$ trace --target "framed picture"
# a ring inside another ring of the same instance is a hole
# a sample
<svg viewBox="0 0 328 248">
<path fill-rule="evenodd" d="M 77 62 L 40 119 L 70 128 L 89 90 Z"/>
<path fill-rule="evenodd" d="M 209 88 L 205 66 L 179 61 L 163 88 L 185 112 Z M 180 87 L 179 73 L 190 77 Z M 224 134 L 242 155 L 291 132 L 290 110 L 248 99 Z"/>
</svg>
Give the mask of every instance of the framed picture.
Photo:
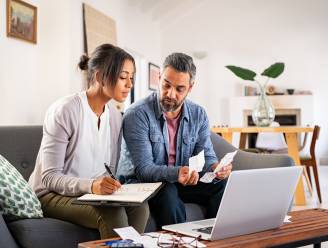
<svg viewBox="0 0 328 248">
<path fill-rule="evenodd" d="M 149 89 L 154 91 L 158 89 L 159 81 L 160 71 L 160 67 L 154 64 L 150 63 L 149 64 Z"/>
<path fill-rule="evenodd" d="M 33 43 L 37 43 L 37 8 L 34 6 L 20 0 L 7 0 L 7 36 L 16 38 L 24 40 Z"/>
</svg>

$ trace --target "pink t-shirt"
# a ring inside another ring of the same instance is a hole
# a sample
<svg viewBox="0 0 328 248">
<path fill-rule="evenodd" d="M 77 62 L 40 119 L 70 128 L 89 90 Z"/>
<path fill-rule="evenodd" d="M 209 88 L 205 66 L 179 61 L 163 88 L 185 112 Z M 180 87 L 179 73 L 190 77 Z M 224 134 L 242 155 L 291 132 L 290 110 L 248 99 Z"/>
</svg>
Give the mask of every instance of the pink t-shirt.
<svg viewBox="0 0 328 248">
<path fill-rule="evenodd" d="M 165 116 L 167 121 L 167 126 L 169 138 L 169 154 L 168 165 L 174 166 L 175 165 L 176 157 L 176 145 L 177 135 L 180 121 L 181 111 L 180 113 L 176 118 L 172 119 L 168 118 L 166 114 L 164 113 Z"/>
</svg>

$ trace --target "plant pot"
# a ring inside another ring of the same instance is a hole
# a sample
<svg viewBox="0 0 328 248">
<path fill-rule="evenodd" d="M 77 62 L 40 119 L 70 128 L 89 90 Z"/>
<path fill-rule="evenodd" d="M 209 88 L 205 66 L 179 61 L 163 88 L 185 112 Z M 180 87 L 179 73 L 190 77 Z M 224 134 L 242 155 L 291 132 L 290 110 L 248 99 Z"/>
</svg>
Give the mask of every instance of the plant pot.
<svg viewBox="0 0 328 248">
<path fill-rule="evenodd" d="M 264 89 L 261 85 L 260 90 L 260 94 L 254 107 L 252 111 L 252 119 L 256 126 L 265 127 L 270 125 L 273 121 L 275 117 L 275 111 L 270 100 L 266 94 Z"/>
</svg>

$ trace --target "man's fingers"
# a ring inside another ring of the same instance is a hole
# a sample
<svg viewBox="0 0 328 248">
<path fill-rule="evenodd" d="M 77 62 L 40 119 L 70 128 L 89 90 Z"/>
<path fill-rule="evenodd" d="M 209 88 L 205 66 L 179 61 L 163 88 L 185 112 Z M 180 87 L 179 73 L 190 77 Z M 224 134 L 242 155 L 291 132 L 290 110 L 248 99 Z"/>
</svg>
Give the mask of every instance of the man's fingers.
<svg viewBox="0 0 328 248">
<path fill-rule="evenodd" d="M 197 172 L 195 171 L 194 170 L 191 174 L 191 175 L 187 183 L 189 185 L 193 185 L 197 184 L 199 176 Z"/>
</svg>

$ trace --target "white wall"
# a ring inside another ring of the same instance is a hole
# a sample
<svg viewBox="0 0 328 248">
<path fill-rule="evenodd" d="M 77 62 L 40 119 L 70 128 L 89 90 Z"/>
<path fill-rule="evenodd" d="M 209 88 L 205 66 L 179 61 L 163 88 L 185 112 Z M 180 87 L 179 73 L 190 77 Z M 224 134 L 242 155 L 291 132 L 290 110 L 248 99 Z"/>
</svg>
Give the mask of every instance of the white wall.
<svg viewBox="0 0 328 248">
<path fill-rule="evenodd" d="M 28 2 L 38 7 L 38 40 L 36 45 L 6 37 L 5 19 L 6 15 L 6 0 L 0 0 L 0 57 L 0 125 L 19 125 L 42 124 L 45 111 L 52 102 L 60 97 L 80 90 L 82 86 L 82 77 L 76 66 L 83 51 L 82 0 L 59 0 L 55 1 L 49 0 L 32 0 Z M 160 54 L 160 36 L 157 23 L 152 21 L 151 17 L 143 14 L 125 1 L 107 0 L 83 1 L 116 20 L 117 27 L 118 45 L 138 53 L 145 64 L 149 61 L 159 64 Z M 145 84 L 147 83 L 144 75 Z"/>
<path fill-rule="evenodd" d="M 207 0 L 195 3 L 196 7 L 188 6 L 185 13 L 181 13 L 168 21 L 162 21 L 161 26 L 154 22 L 150 12 L 143 12 L 128 0 L 86 0 L 85 2 L 116 20 L 119 46 L 133 51 L 138 54 L 145 69 L 141 72 L 141 83 L 138 87 L 139 98 L 147 94 L 147 63 L 150 61 L 159 65 L 164 57 L 171 52 L 178 51 L 190 53 L 194 51 L 207 51 L 208 55 L 204 60 L 196 60 L 198 72 L 196 85 L 190 97 L 205 107 L 209 115 L 211 124 L 229 124 L 228 97 L 240 95 L 241 82 L 224 67 L 227 63 L 251 68 L 260 72 L 273 62 L 282 61 L 286 63 L 286 70 L 282 76 L 271 82 L 275 86 L 312 90 L 314 97 L 314 121 L 323 127 L 319 143 L 319 155 L 328 159 L 328 113 L 325 108 L 328 89 L 328 77 L 327 73 L 328 63 L 328 16 L 325 12 L 328 8 L 328 1 L 324 0 L 311 1 L 305 0 L 280 0 L 272 1 L 254 0 L 250 1 L 236 0 Z M 81 76 L 75 67 L 83 50 L 82 35 L 82 0 L 27 0 L 38 7 L 38 44 L 32 44 L 6 37 L 5 20 L 6 0 L 0 0 L 0 125 L 41 124 L 47 107 L 57 98 L 81 90 Z"/>
<path fill-rule="evenodd" d="M 326 108 L 326 104 L 328 93 L 328 16 L 326 12 L 328 8 L 328 1 L 322 0 L 313 1 L 301 0 L 282 0 L 272 1 L 254 0 L 250 1 L 232 0 L 207 0 L 196 10 L 168 25 L 162 32 L 162 58 L 173 51 L 183 51 L 190 54 L 194 51 L 207 51 L 208 55 L 204 60 L 196 60 L 198 72 L 196 86 L 192 93 L 191 98 L 205 107 L 208 113 L 211 124 L 229 124 L 228 97 L 241 95 L 241 81 L 223 66 L 230 64 L 236 65 L 252 69 L 260 73 L 268 66 L 274 62 L 283 61 L 286 65 L 285 72 L 278 78 L 270 82 L 275 86 L 287 88 L 308 89 L 312 91 L 314 96 L 314 121 L 322 127 L 318 151 L 320 157 L 328 157 L 328 112 Z"/>
<path fill-rule="evenodd" d="M 68 80 L 68 76 L 70 72 L 68 59 L 69 49 L 67 45 L 69 41 L 69 31 L 66 21 L 69 15 L 67 11 L 62 11 L 62 8 L 66 9 L 67 4 L 62 0 L 56 3 L 51 1 L 47 4 L 43 1 L 30 1 L 31 4 L 38 6 L 38 43 L 37 45 L 6 37 L 6 0 L 0 0 L 0 7 L 1 11 L 0 32 L 0 92 L 1 96 L 0 101 L 0 125 L 23 124 L 31 124 L 42 123 L 43 115 L 49 103 L 59 96 L 67 93 L 69 88 Z M 58 13 L 61 13 L 61 18 L 58 18 Z"/>
</svg>

